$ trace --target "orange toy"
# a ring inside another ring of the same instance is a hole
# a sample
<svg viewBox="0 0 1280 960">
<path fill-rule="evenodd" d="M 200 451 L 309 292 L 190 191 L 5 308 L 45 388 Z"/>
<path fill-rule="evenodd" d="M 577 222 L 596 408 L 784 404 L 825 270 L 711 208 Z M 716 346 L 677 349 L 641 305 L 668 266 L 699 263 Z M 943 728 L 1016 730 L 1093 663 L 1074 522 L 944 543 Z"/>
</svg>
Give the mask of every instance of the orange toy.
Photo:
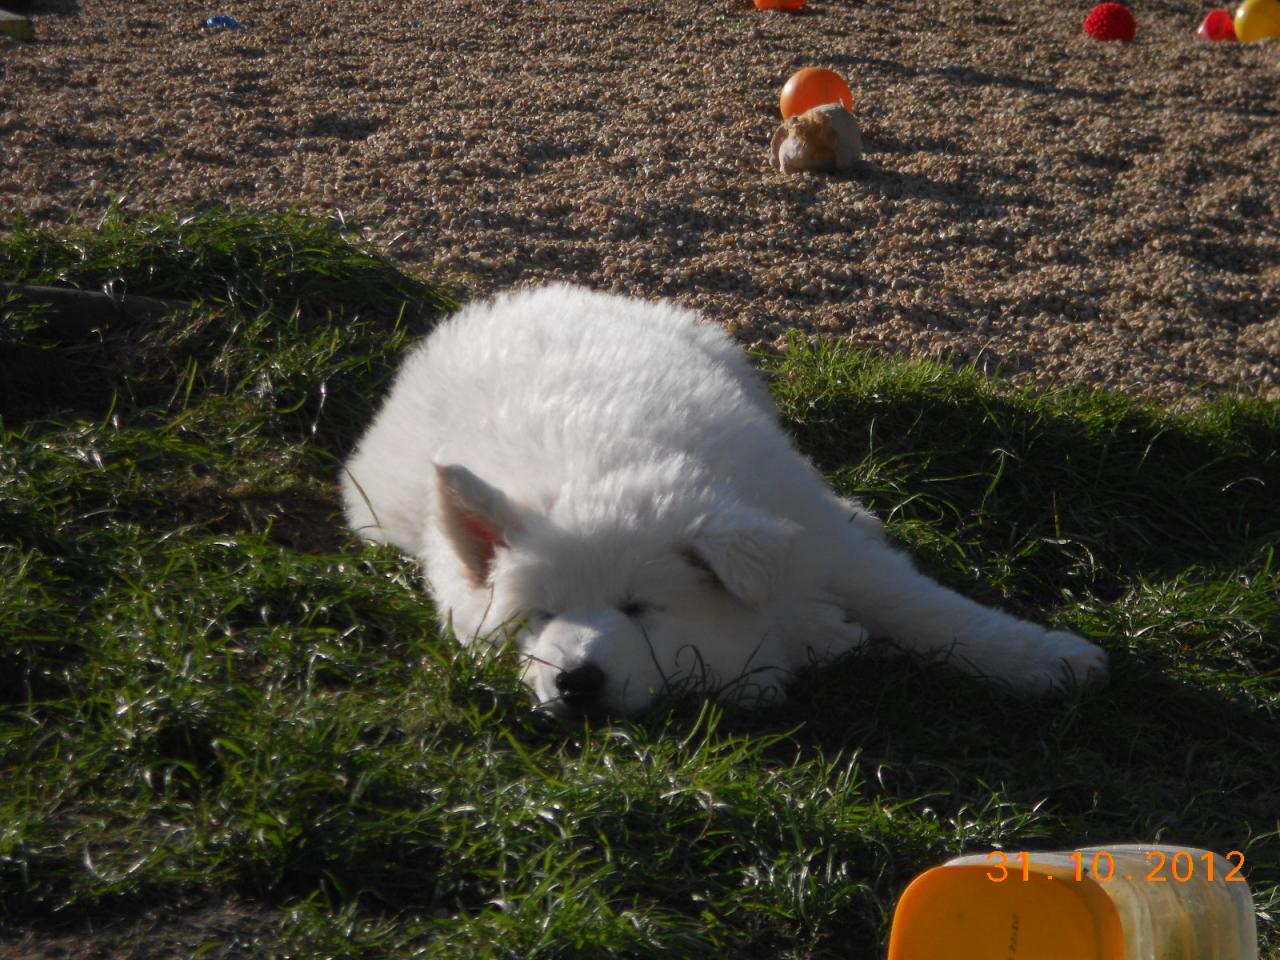
<svg viewBox="0 0 1280 960">
<path fill-rule="evenodd" d="M 805 6 L 806 0 L 754 0 L 755 7 L 762 10 L 771 9 L 778 9 L 786 11 L 796 11 L 801 9 Z"/>
<path fill-rule="evenodd" d="M 786 120 L 815 107 L 831 103 L 839 103 L 847 110 L 852 111 L 853 102 L 850 89 L 837 72 L 824 68 L 806 67 L 796 72 L 788 79 L 781 92 L 780 107 L 782 118 Z"/>
</svg>

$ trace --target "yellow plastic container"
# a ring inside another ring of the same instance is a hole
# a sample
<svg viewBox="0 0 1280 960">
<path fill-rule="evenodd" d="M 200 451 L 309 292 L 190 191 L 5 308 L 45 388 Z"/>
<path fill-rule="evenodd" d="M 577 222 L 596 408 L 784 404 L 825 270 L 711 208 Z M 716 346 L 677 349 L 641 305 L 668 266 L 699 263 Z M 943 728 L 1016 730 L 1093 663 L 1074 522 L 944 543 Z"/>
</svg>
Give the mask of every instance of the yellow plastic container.
<svg viewBox="0 0 1280 960">
<path fill-rule="evenodd" d="M 1254 905 L 1241 869 L 1243 856 L 1233 854 L 1230 859 L 1191 847 L 1125 844 L 1051 852 L 998 852 L 957 858 L 917 876 L 899 899 L 891 929 L 888 960 L 1193 960 L 1258 960 Z"/>
</svg>

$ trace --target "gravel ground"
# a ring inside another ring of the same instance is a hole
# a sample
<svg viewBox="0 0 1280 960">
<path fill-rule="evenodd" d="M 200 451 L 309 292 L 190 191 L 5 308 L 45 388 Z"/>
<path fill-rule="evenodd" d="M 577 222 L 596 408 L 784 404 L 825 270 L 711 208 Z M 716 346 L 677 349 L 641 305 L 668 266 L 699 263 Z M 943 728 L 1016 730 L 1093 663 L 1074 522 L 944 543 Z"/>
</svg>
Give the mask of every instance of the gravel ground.
<svg viewBox="0 0 1280 960">
<path fill-rule="evenodd" d="M 917 356 L 947 357 L 1042 385 L 1090 384 L 1175 402 L 1234 391 L 1280 399 L 1280 41 L 1211 45 L 1194 34 L 1208 3 L 1134 1 L 1139 33 L 1133 44 L 1092 42 L 1080 30 L 1090 3 L 1013 0 L 813 0 L 801 15 L 757 11 L 743 0 L 301 0 L 192 3 L 188 0 L 36 0 L 38 42 L 0 42 L 0 231 L 12 211 L 49 225 L 94 216 L 115 197 L 131 208 L 228 202 L 255 208 L 297 207 L 347 218 L 410 269 L 435 265 L 481 292 L 556 278 L 690 304 L 756 348 L 783 347 L 788 329 Z M 864 134 L 867 161 L 851 174 L 782 176 L 768 165 L 780 86 L 796 67 L 830 65 L 848 79 Z M 203 29 L 208 13 L 236 16 L 243 30 Z"/>
</svg>

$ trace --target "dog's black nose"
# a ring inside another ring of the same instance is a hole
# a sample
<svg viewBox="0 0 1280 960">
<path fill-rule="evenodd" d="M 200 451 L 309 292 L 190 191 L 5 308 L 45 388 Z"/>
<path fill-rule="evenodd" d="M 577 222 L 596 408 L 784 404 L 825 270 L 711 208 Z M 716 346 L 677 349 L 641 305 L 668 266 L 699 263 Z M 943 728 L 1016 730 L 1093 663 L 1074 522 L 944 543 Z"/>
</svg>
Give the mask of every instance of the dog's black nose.
<svg viewBox="0 0 1280 960">
<path fill-rule="evenodd" d="M 587 663 L 571 670 L 559 672 L 555 679 L 556 688 L 560 692 L 563 702 L 570 706 L 580 708 L 587 706 L 595 697 L 605 682 L 605 673 L 593 663 Z"/>
</svg>

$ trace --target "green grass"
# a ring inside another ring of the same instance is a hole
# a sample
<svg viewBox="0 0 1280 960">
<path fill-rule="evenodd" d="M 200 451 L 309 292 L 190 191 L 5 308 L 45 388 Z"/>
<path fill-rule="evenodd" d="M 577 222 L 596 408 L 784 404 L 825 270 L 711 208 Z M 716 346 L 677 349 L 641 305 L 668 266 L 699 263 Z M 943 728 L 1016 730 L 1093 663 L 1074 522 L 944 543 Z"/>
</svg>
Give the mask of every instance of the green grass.
<svg viewBox="0 0 1280 960">
<path fill-rule="evenodd" d="M 1099 638 L 1113 656 L 1110 687 L 1043 704 L 1018 702 L 936 665 L 870 653 L 800 680 L 788 705 L 764 715 L 683 702 L 634 724 L 561 729 L 532 712 L 509 658 L 477 659 L 441 637 L 410 563 L 344 535 L 334 492 L 337 469 L 386 386 L 398 356 L 450 302 L 433 283 L 406 276 L 340 225 L 214 210 L 190 218 L 120 216 L 51 236 L 18 226 L 0 241 L 0 276 L 192 300 L 168 319 L 118 325 L 68 343 L 33 309 L 0 308 L 0 943 L 82 943 L 132 956 L 370 957 L 870 957 L 882 954 L 895 899 L 913 874 L 957 853 L 1162 841 L 1244 852 L 1268 958 L 1280 956 L 1280 646 L 1279 405 L 1235 399 L 1180 415 L 1101 394 L 1017 392 L 967 372 L 798 343 L 772 367 L 775 391 L 797 440 L 843 490 L 866 498 L 937 577 L 986 601 Z"/>
</svg>

